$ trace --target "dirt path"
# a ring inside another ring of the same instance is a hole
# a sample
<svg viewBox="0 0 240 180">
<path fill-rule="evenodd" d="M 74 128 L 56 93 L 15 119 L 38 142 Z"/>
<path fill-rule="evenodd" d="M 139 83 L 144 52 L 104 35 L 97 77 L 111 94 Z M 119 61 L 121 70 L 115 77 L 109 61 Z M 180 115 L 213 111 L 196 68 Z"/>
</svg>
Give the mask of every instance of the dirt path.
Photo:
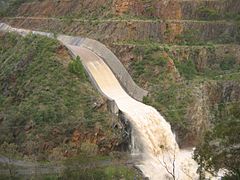
<svg viewBox="0 0 240 180">
<path fill-rule="evenodd" d="M 237 24 L 235 23 L 230 21 L 224 20 L 206 21 L 208 20 L 192 20 L 174 19 L 165 19 L 167 20 L 159 19 L 86 19 L 74 18 L 48 17 L 36 17 L 26 16 L 28 17 L 23 16 L 19 16 L 17 17 L 5 17 L 2 19 L 11 20 L 17 19 L 24 20 L 48 20 L 59 21 L 63 21 L 70 20 L 76 22 L 89 22 L 96 23 L 115 22 L 141 22 L 145 23 L 158 22 L 177 23 L 189 23 L 187 22 L 196 23 L 208 23 L 217 24 L 221 23 L 226 24 Z"/>
</svg>

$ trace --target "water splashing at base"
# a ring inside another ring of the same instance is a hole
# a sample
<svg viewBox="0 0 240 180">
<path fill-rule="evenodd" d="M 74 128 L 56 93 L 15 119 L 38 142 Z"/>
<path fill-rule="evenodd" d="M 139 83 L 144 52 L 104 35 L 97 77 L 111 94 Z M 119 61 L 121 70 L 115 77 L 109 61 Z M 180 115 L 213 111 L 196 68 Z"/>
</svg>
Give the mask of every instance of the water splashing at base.
<svg viewBox="0 0 240 180">
<path fill-rule="evenodd" d="M 113 99 L 126 118 L 130 121 L 132 128 L 132 155 L 140 157 L 140 161 L 137 165 L 143 172 L 148 177 L 153 180 L 166 179 L 179 179 L 183 180 L 192 179 L 197 179 L 196 168 L 197 170 L 197 165 L 191 157 L 191 152 L 185 151 L 181 151 L 179 148 L 174 135 L 171 130 L 170 124 L 152 107 L 144 104 L 133 99 L 125 92 L 112 72 L 102 59 L 86 48 L 74 46 L 69 46 L 74 53 L 79 55 L 81 58 L 85 67 L 87 67 L 99 88 L 109 99 Z"/>
<path fill-rule="evenodd" d="M 196 162 L 192 159 L 192 155 L 191 151 L 185 150 L 180 150 L 176 142 L 174 134 L 172 133 L 170 125 L 165 120 L 155 109 L 149 106 L 143 105 L 138 104 L 139 108 L 135 108 L 135 112 L 131 111 L 128 115 L 128 119 L 132 122 L 132 125 L 134 129 L 132 135 L 132 154 L 135 156 L 140 157 L 141 161 L 137 165 L 143 172 L 145 176 L 149 177 L 149 178 L 154 180 L 165 179 L 198 179 L 196 172 L 197 166 Z"/>
</svg>

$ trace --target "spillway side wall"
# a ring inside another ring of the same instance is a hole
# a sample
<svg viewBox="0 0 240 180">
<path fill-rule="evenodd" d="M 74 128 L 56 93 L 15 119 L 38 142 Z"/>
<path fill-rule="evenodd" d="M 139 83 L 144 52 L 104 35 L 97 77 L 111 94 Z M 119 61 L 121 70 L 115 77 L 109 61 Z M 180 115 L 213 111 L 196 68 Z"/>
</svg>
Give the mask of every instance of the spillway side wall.
<svg viewBox="0 0 240 180">
<path fill-rule="evenodd" d="M 147 91 L 141 88 L 135 83 L 130 75 L 117 57 L 103 44 L 95 40 L 91 39 L 78 37 L 74 37 L 62 35 L 61 35 L 57 38 L 61 41 L 67 43 L 71 45 L 80 46 L 84 47 L 90 50 L 103 59 L 106 64 L 107 64 L 119 81 L 124 89 L 125 89 L 130 96 L 139 101 L 142 101 L 143 97 L 147 95 L 148 93 Z"/>
<path fill-rule="evenodd" d="M 130 75 L 120 61 L 106 46 L 99 42 L 98 41 L 86 38 L 83 43 L 82 46 L 89 49 L 95 53 L 104 60 L 104 62 L 108 65 L 115 75 L 123 87 L 127 92 L 130 96 L 139 101 L 142 101 L 144 96 L 145 96 L 149 93 L 147 91 L 141 88 L 135 83 Z"/>
<path fill-rule="evenodd" d="M 68 36 L 62 35 L 58 35 L 57 39 L 65 44 L 80 46 L 87 48 L 103 59 L 106 64 L 108 65 L 115 75 L 121 84 L 122 86 L 127 92 L 130 96 L 139 101 L 142 101 L 144 96 L 145 96 L 149 93 L 147 91 L 141 88 L 135 83 L 130 75 L 117 57 L 103 44 L 95 40 L 86 38 Z M 50 33 L 20 29 L 13 28 L 4 23 L 0 23 L 0 31 L 9 32 L 14 32 L 14 31 L 24 36 L 30 33 L 42 35 L 52 38 L 54 38 L 54 34 Z"/>
</svg>

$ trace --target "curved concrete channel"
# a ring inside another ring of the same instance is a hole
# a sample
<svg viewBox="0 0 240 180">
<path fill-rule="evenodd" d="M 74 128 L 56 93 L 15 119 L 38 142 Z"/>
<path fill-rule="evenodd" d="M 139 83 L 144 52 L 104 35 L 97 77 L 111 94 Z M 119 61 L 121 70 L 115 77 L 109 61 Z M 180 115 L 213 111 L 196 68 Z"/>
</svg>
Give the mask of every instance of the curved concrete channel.
<svg viewBox="0 0 240 180">
<path fill-rule="evenodd" d="M 79 37 L 75 37 L 63 35 L 59 35 L 56 37 L 53 33 L 49 33 L 37 31 L 32 31 L 30 30 L 13 28 L 10 26 L 4 23 L 0 23 L 0 31 L 16 32 L 24 36 L 30 33 L 42 35 L 52 38 L 56 38 L 63 43 L 63 44 L 67 46 L 68 45 L 76 46 L 88 49 L 95 53 L 98 56 L 109 66 L 111 70 L 117 78 L 124 89 L 130 96 L 137 100 L 142 101 L 143 97 L 147 95 L 148 93 L 147 91 L 139 87 L 133 80 L 120 61 L 105 45 L 97 41 L 92 39 Z M 72 51 L 71 51 L 72 55 L 77 55 Z M 90 72 L 87 73 L 90 74 Z"/>
<path fill-rule="evenodd" d="M 147 94 L 147 92 L 138 87 L 124 68 L 120 62 L 112 52 L 99 42 L 85 38 L 75 37 L 61 35 L 56 38 L 63 43 L 67 47 L 74 57 L 79 56 L 92 81 L 99 91 L 110 100 L 114 102 L 116 111 L 120 110 L 129 121 L 132 128 L 132 154 L 136 154 L 141 157 L 141 162 L 137 165 L 147 177 L 154 180 L 163 179 L 197 179 L 196 171 L 197 167 L 195 162 L 191 159 L 191 152 L 179 149 L 179 148 L 174 135 L 171 130 L 170 124 L 153 108 L 142 103 L 136 100 L 141 100 L 143 96 Z M 15 31 L 20 34 L 25 35 L 30 33 L 43 35 L 54 38 L 53 34 L 27 30 L 11 28 L 5 24 L 0 24 L 0 30 L 5 31 Z"/>
</svg>

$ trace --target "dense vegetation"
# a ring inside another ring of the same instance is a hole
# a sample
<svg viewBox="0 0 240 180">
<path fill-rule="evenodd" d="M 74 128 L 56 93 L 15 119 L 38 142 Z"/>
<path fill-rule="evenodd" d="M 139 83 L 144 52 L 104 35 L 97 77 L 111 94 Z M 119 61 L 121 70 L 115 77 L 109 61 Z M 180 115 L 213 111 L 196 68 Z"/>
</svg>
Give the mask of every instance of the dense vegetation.
<svg viewBox="0 0 240 180">
<path fill-rule="evenodd" d="M 72 60 L 63 46 L 56 41 L 42 36 L 30 35 L 23 37 L 13 34 L 1 34 L 0 37 L 0 105 L 0 143 L 1 149 L 0 154 L 14 158 L 21 158 L 24 156 L 41 161 L 46 160 L 62 160 L 72 156 L 81 155 L 82 158 L 78 162 L 84 161 L 90 157 L 96 157 L 114 151 L 115 144 L 121 144 L 121 131 L 111 128 L 112 124 L 116 122 L 116 118 L 105 110 L 105 101 L 95 90 L 87 79 L 79 58 Z M 99 170 L 99 174 L 103 170 L 108 178 L 109 174 L 120 174 L 122 172 L 111 169 L 110 165 L 107 169 Z M 83 137 L 75 142 L 71 141 L 76 130 Z M 123 173 L 124 177 L 128 175 Z M 88 177 L 87 171 L 85 176 Z"/>
<path fill-rule="evenodd" d="M 143 87 L 149 90 L 149 95 L 143 99 L 145 102 L 157 108 L 160 113 L 164 115 L 171 124 L 173 129 L 176 133 L 179 141 L 181 145 L 188 145 L 184 141 L 191 143 L 191 141 L 198 141 L 197 149 L 195 153 L 195 159 L 201 164 L 201 168 L 213 173 L 222 168 L 229 169 L 229 176 L 239 177 L 239 170 L 240 164 L 239 157 L 240 147 L 239 130 L 240 132 L 239 102 L 238 95 L 233 96 L 231 91 L 239 91 L 240 87 L 239 79 L 240 67 L 235 57 L 227 54 L 221 59 L 214 57 L 202 67 L 200 69 L 198 62 L 191 59 L 179 59 L 166 47 L 160 47 L 154 44 L 151 46 L 139 46 L 135 47 L 136 58 L 130 66 L 134 79 Z M 205 127 L 199 124 L 200 119 L 204 122 L 210 122 L 211 125 Z M 194 130 L 199 125 L 203 128 L 200 134 L 196 134 Z M 219 89 L 213 94 L 210 89 Z M 226 93 L 223 88 L 230 88 Z M 195 136 L 200 136 L 196 139 L 191 139 Z M 213 46 L 208 47 L 214 50 Z M 198 120 L 195 123 L 196 116 Z M 198 107 L 201 109 L 199 113 Z"/>
<path fill-rule="evenodd" d="M 240 127 L 240 113 L 239 109 L 240 105 L 239 99 L 233 99 L 231 100 L 227 100 L 227 103 L 224 103 L 224 100 L 210 109 L 215 116 L 212 120 L 214 125 L 211 129 L 206 130 L 203 140 L 199 143 L 195 152 L 195 160 L 201 165 L 199 168 L 199 174 L 200 172 L 203 178 L 205 174 L 201 172 L 207 171 L 213 174 L 217 172 L 221 169 L 227 170 L 227 173 L 224 179 L 240 179 L 240 133 L 239 135 Z"/>
<path fill-rule="evenodd" d="M 17 144 L 19 152 L 29 155 L 36 155 L 42 158 L 41 153 L 48 159 L 48 152 L 54 148 L 61 146 L 60 152 L 68 149 L 69 147 L 63 144 L 65 138 L 70 139 L 76 129 L 94 134 L 94 130 L 97 126 L 100 129 L 104 128 L 105 142 L 101 142 L 101 146 L 109 145 L 107 140 L 122 139 L 116 130 L 111 130 L 111 125 L 116 119 L 100 106 L 105 102 L 93 88 L 87 78 L 78 59 L 71 62 L 71 60 L 63 46 L 53 40 L 40 36 L 30 35 L 24 38 L 13 34 L 1 35 L 0 44 L 0 50 L 1 54 L 0 59 L 0 87 L 1 91 L 0 98 L 0 121 L 1 125 L 0 138 L 0 145 L 5 142 Z M 43 148 L 45 143 L 50 144 L 50 148 Z M 66 66 L 70 61 L 69 68 L 64 66 Z"/>
<path fill-rule="evenodd" d="M 26 2 L 31 2 L 35 0 L 0 0 L 0 17 L 9 16 L 13 16 L 17 11 L 17 10 L 20 6 L 22 4 Z"/>
</svg>

